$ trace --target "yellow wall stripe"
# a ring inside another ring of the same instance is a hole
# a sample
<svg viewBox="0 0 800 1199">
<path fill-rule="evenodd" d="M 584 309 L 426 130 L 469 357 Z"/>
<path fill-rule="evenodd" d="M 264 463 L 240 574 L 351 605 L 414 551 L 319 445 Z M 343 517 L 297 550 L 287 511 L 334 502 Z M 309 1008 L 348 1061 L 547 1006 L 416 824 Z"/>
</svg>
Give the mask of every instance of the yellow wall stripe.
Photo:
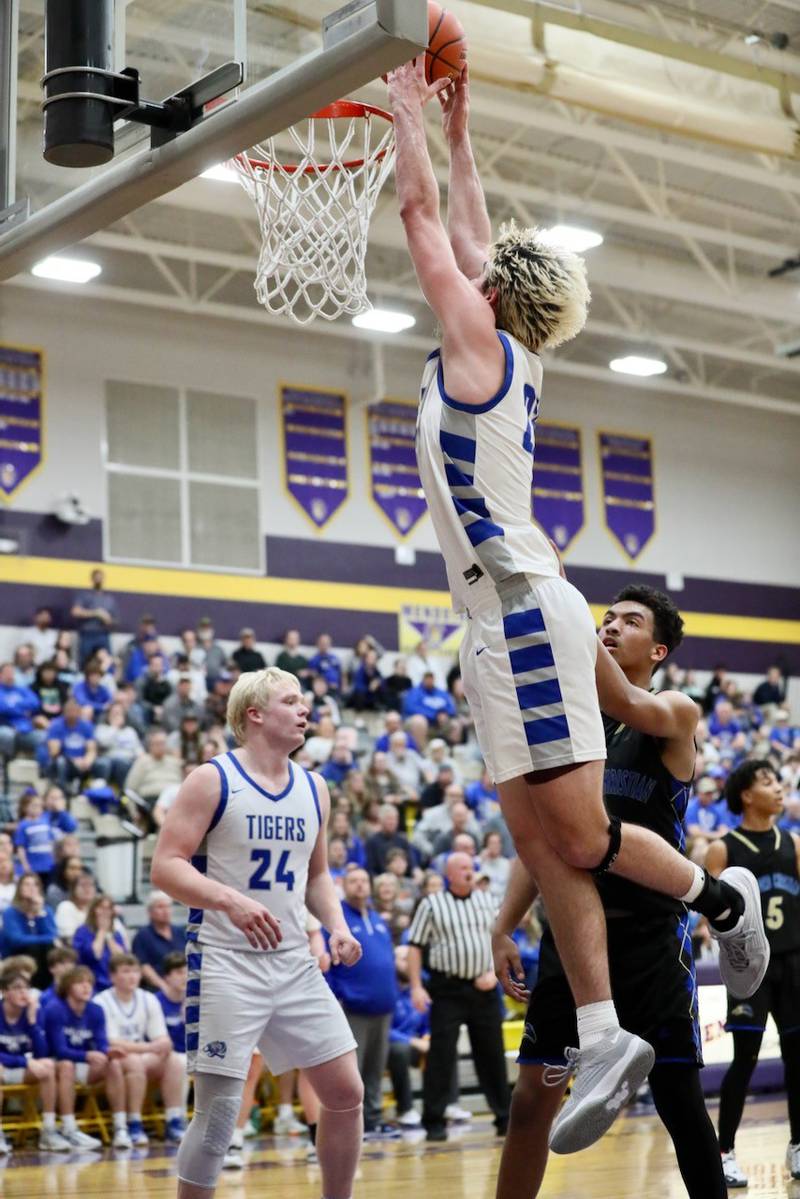
<svg viewBox="0 0 800 1199">
<path fill-rule="evenodd" d="M 0 583 L 75 589 L 88 587 L 90 570 L 100 567 L 105 571 L 107 589 L 112 592 L 315 608 L 395 614 L 403 604 L 449 607 L 449 594 L 444 591 L 252 576 L 30 557 L 4 557 L 0 558 Z M 800 621 L 758 617 L 683 612 L 687 636 L 800 645 Z M 603 605 L 590 605 L 594 618 L 599 623 L 606 609 Z"/>
</svg>

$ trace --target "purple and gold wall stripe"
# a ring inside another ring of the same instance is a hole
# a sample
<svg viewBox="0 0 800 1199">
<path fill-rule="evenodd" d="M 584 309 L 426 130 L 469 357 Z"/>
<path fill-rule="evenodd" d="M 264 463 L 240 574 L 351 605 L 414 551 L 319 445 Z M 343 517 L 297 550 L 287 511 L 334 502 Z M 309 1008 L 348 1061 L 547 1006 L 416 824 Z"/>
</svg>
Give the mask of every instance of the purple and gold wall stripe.
<svg viewBox="0 0 800 1199">
<path fill-rule="evenodd" d="M 646 437 L 606 432 L 599 432 L 598 436 L 605 521 L 610 532 L 630 560 L 635 561 L 653 537 L 655 530 L 655 499 L 652 442 Z"/>
<path fill-rule="evenodd" d="M 367 406 L 367 440 L 371 497 L 396 534 L 407 538 L 428 510 L 420 482 L 415 447 L 417 404 L 388 399 Z"/>
<path fill-rule="evenodd" d="M 581 433 L 579 428 L 539 421 L 535 428 L 535 452 L 532 500 L 534 517 L 562 552 L 567 550 L 585 524 Z"/>
<path fill-rule="evenodd" d="M 346 501 L 349 489 L 346 420 L 346 397 L 339 393 L 283 386 L 281 390 L 281 416 L 283 436 L 285 481 L 287 490 L 317 531 L 322 530 Z"/>
</svg>

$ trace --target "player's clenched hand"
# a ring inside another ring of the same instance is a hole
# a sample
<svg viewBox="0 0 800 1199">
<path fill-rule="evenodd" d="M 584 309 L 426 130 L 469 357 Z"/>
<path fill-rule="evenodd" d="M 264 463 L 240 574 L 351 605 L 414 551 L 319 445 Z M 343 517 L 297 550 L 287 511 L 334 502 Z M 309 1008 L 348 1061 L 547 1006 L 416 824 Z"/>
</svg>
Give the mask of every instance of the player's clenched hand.
<svg viewBox="0 0 800 1199">
<path fill-rule="evenodd" d="M 333 965 L 354 966 L 362 956 L 362 947 L 356 938 L 348 931 L 337 930 L 330 934 L 329 942 L 330 958 Z"/>
<path fill-rule="evenodd" d="M 492 948 L 494 967 L 495 972 L 505 994 L 514 1000 L 521 1003 L 527 1003 L 530 993 L 524 983 L 524 973 L 518 948 L 510 936 L 503 934 L 495 933 L 492 938 Z"/>
<path fill-rule="evenodd" d="M 234 890 L 230 890 L 224 910 L 232 924 L 244 934 L 254 949 L 275 949 L 282 939 L 280 921 L 261 904 Z"/>
</svg>

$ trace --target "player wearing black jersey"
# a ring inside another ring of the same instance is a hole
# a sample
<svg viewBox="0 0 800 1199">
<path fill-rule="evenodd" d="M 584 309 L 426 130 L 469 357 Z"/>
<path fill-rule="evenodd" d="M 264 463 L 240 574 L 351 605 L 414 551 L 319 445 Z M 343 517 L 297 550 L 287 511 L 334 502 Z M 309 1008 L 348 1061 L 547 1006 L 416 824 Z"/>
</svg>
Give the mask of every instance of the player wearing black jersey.
<svg viewBox="0 0 800 1199">
<path fill-rule="evenodd" d="M 715 875 L 731 864 L 750 869 L 759 882 L 764 919 L 772 955 L 764 982 L 750 999 L 742 1001 L 729 995 L 727 1029 L 733 1033 L 734 1059 L 722 1083 L 719 1116 L 719 1136 L 728 1187 L 746 1187 L 747 1178 L 735 1159 L 734 1144 L 750 1079 L 757 1061 L 768 1015 L 772 1014 L 779 1032 L 788 1101 L 790 1136 L 786 1164 L 793 1179 L 800 1179 L 800 837 L 775 827 L 783 808 L 783 785 L 774 767 L 767 759 L 743 762 L 731 775 L 726 786 L 726 797 L 730 811 L 743 817 L 740 826 L 710 846 L 706 862 L 708 870 Z"/>
<path fill-rule="evenodd" d="M 653 1045 L 657 1059 L 649 1079 L 657 1110 L 672 1139 L 690 1199 L 724 1199 L 726 1192 L 716 1136 L 705 1106 L 698 1074 L 702 1061 L 694 967 L 686 905 L 607 874 L 597 880 L 607 918 L 612 994 L 623 1024 Z M 626 724 L 604 716 L 607 750 L 603 797 L 610 817 L 651 828 L 676 849 L 684 851 L 683 820 L 694 770 L 696 714 L 686 710 L 686 697 L 672 691 L 650 696 L 651 675 L 681 641 L 683 623 L 670 598 L 645 586 L 629 586 L 619 594 L 603 618 L 599 636 L 629 682 L 641 693 L 643 716 L 632 703 Z M 498 1180 L 497 1199 L 531 1199 L 539 1193 L 547 1161 L 548 1131 L 558 1111 L 570 1071 L 572 1051 L 562 1047 L 576 1043 L 575 1004 L 551 935 L 546 932 L 541 945 L 538 980 L 529 1001 L 508 1131 Z M 520 960 L 510 934 L 536 895 L 535 885 L 516 859 L 507 894 L 497 920 L 493 942 L 495 968 L 506 993 L 518 1000 L 525 998 Z M 610 702 L 598 678 L 601 706 Z M 613 1098 L 621 1107 L 631 1095 L 621 1093 Z M 680 719 L 675 721 L 673 707 L 681 707 Z"/>
</svg>

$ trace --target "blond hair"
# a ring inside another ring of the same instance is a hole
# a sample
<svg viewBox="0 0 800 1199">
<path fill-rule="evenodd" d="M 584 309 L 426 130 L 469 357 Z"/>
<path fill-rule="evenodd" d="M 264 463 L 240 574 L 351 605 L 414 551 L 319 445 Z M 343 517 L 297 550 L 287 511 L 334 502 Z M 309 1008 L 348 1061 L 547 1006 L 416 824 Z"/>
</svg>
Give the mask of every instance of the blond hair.
<svg viewBox="0 0 800 1199">
<path fill-rule="evenodd" d="M 555 243 L 544 230 L 536 228 L 522 229 L 512 221 L 502 225 L 498 238 L 492 246 L 483 286 L 484 293 L 497 292 L 495 311 L 497 327 L 505 331 L 533 352 L 555 347 L 575 337 L 584 328 L 591 298 L 583 259 Z"/>
<path fill-rule="evenodd" d="M 243 745 L 247 730 L 247 709 L 251 707 L 266 708 L 273 694 L 281 684 L 290 682 L 300 691 L 300 685 L 296 676 L 276 667 L 268 667 L 262 670 L 243 673 L 232 688 L 228 699 L 227 712 L 228 723 L 238 743 Z"/>
</svg>

